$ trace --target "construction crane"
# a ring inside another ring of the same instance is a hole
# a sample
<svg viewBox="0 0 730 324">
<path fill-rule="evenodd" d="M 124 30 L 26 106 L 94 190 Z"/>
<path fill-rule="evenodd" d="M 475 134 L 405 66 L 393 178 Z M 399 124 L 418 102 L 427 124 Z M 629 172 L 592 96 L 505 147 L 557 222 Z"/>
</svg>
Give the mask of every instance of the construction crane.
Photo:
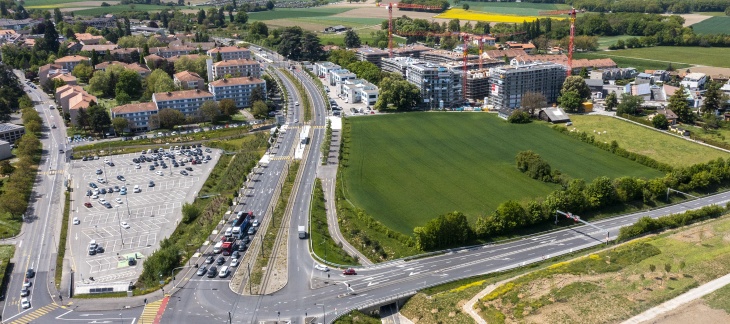
<svg viewBox="0 0 730 324">
<path fill-rule="evenodd" d="M 575 26 L 576 16 L 579 11 L 574 8 L 569 9 L 571 10 L 539 11 L 539 15 L 561 15 L 565 14 L 569 15 L 570 25 L 570 35 L 568 53 L 568 64 L 569 68 L 567 74 L 569 77 L 572 73 L 572 60 L 574 48 Z M 585 10 L 580 10 L 580 12 L 585 12 Z"/>
<path fill-rule="evenodd" d="M 389 57 L 392 58 L 393 54 L 392 47 L 393 49 L 393 42 L 392 38 L 393 32 L 393 25 L 392 12 L 394 7 L 401 9 L 417 9 L 429 11 L 440 11 L 444 9 L 440 6 L 434 6 L 414 4 L 408 4 L 398 3 L 394 4 L 389 2 L 386 6 L 389 15 L 388 22 L 388 41 Z"/>
</svg>

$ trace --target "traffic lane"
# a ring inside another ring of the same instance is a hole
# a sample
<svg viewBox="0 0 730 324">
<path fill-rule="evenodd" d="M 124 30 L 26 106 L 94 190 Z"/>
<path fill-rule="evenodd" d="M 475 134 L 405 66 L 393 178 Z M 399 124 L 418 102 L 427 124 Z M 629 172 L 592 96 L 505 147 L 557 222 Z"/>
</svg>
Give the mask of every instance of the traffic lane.
<svg viewBox="0 0 730 324">
<path fill-rule="evenodd" d="M 63 321 L 63 323 L 76 324 L 82 324 L 123 323 L 136 323 L 137 320 L 141 315 L 145 307 L 124 308 L 117 310 L 95 311 L 74 311 L 75 307 L 73 305 L 65 309 L 59 309 L 63 311 L 63 314 L 53 317 L 47 316 L 40 318 L 32 323 L 37 323 L 39 319 L 41 323 L 59 323 L 59 321 Z"/>
<path fill-rule="evenodd" d="M 161 320 L 162 323 L 173 322 L 177 319 L 184 318 L 184 323 L 200 323 L 212 320 L 224 322 L 228 320 L 228 312 L 232 309 L 238 295 L 228 289 L 228 280 L 216 277 L 208 279 L 207 275 L 199 276 L 196 274 L 174 295 L 170 297 L 166 310 Z"/>
</svg>

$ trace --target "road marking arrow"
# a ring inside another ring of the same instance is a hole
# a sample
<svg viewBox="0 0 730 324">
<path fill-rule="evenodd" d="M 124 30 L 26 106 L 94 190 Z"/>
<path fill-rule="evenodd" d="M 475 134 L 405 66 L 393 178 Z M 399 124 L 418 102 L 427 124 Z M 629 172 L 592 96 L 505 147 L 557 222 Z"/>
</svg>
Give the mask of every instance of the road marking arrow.
<svg viewBox="0 0 730 324">
<path fill-rule="evenodd" d="M 409 275 L 410 276 L 421 273 L 422 272 L 410 272 Z"/>
</svg>

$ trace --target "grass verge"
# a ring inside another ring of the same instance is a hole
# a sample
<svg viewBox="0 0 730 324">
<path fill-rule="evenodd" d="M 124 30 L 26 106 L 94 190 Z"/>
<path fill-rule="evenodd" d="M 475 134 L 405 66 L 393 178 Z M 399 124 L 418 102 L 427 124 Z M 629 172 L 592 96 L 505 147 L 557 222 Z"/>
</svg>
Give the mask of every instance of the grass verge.
<svg viewBox="0 0 730 324">
<path fill-rule="evenodd" d="M 730 285 L 727 285 L 702 298 L 707 302 L 707 304 L 711 307 L 715 309 L 719 309 L 723 310 L 728 313 L 730 313 Z"/>
<path fill-rule="evenodd" d="M 301 104 L 304 110 L 304 116 L 303 121 L 307 122 L 311 120 L 312 109 L 311 104 L 308 93 L 300 81 L 293 76 L 290 72 L 285 69 L 280 69 L 285 76 L 289 79 L 291 83 L 295 85 L 300 96 L 302 101 Z"/>
<path fill-rule="evenodd" d="M 328 118 L 326 126 L 326 132 L 324 140 L 322 143 L 321 150 L 322 159 L 321 161 L 321 165 L 326 165 L 328 160 L 331 147 L 332 135 L 332 131 L 331 122 Z"/>
<path fill-rule="evenodd" d="M 60 236 L 58 246 L 58 251 L 56 259 L 55 273 L 54 275 L 56 288 L 60 289 L 63 267 L 63 262 L 65 255 L 66 249 L 66 245 L 68 233 L 68 228 L 70 209 L 70 194 L 68 191 L 64 192 L 64 196 L 65 194 L 63 215 Z"/>
<path fill-rule="evenodd" d="M 127 297 L 127 292 L 109 292 L 109 293 L 87 294 L 76 294 L 72 297 L 82 299 L 86 299 L 107 298 L 118 298 Z"/>
<path fill-rule="evenodd" d="M 381 319 L 377 317 L 368 315 L 356 310 L 355 310 L 337 319 L 334 324 L 378 324 L 382 323 Z"/>
<path fill-rule="evenodd" d="M 273 213 L 271 221 L 264 236 L 258 235 L 263 243 L 261 251 L 255 262 L 251 270 L 251 276 L 248 283 L 253 289 L 254 286 L 258 294 L 258 290 L 262 288 L 260 285 L 263 278 L 263 269 L 268 263 L 271 256 L 271 252 L 276 241 L 276 237 L 287 207 L 288 202 L 300 164 L 299 162 L 293 162 L 290 166 L 280 195 Z"/>
<path fill-rule="evenodd" d="M 7 269 L 11 259 L 13 258 L 15 250 L 15 245 L 0 245 L 0 291 L 5 291 L 7 286 L 6 287 L 5 277 Z"/>
<path fill-rule="evenodd" d="M 318 177 L 315 182 L 310 215 L 311 215 L 310 239 L 312 242 L 312 248 L 315 254 L 326 261 L 338 265 L 354 265 L 359 264 L 357 260 L 345 252 L 342 248 L 340 243 L 335 243 L 330 234 L 328 228 L 328 222 L 326 213 L 325 200 L 321 181 Z"/>
</svg>

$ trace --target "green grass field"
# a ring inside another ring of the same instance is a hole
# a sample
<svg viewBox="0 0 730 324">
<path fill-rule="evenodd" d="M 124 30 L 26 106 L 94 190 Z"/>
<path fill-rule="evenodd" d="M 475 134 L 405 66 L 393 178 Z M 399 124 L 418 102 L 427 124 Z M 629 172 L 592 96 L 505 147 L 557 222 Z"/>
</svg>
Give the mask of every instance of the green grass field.
<svg viewBox="0 0 730 324">
<path fill-rule="evenodd" d="M 579 53 L 574 53 L 574 58 L 579 59 L 594 59 L 610 57 L 619 67 L 633 67 L 642 72 L 645 70 L 667 69 L 670 63 L 651 60 L 627 57 L 621 57 L 611 56 L 611 53 L 615 53 L 617 51 L 607 51 L 605 52 Z M 690 64 L 678 63 L 672 63 L 673 68 L 677 69 L 690 67 Z"/>
<path fill-rule="evenodd" d="M 697 34 L 719 34 L 724 33 L 726 34 L 730 32 L 730 17 L 726 16 L 716 16 L 709 19 L 702 21 L 691 26 Z"/>
<path fill-rule="evenodd" d="M 98 16 L 111 13 L 119 13 L 127 11 L 146 11 L 150 12 L 157 11 L 161 11 L 165 9 L 173 9 L 178 7 L 173 7 L 157 5 L 137 4 L 131 4 L 127 5 L 121 5 L 106 7 L 101 7 L 89 9 L 74 11 L 75 16 Z"/>
<path fill-rule="evenodd" d="M 249 13 L 249 21 L 261 21 L 277 19 L 306 18 L 304 17 L 325 17 L 351 10 L 353 8 L 338 8 L 316 7 L 318 8 L 288 9 L 283 8 L 269 11 Z"/>
<path fill-rule="evenodd" d="M 599 49 L 604 50 L 608 49 L 609 46 L 614 44 L 619 40 L 625 40 L 636 36 L 624 35 L 620 35 L 618 36 L 600 36 L 598 40 L 599 48 Z"/>
<path fill-rule="evenodd" d="M 596 137 L 597 139 L 608 142 L 616 140 L 619 146 L 633 152 L 645 155 L 661 162 L 666 163 L 674 167 L 682 167 L 710 161 L 720 157 L 727 158 L 727 153 L 691 142 L 669 135 L 660 133 L 647 128 L 607 116 L 587 115 L 570 115 L 574 125 L 568 129 L 575 128 L 579 131 L 583 131 L 592 134 L 594 130 L 607 133 Z"/>
<path fill-rule="evenodd" d="M 4 276 L 8 265 L 14 254 L 15 250 L 15 245 L 0 245 L 0 283 L 4 282 Z"/>
<path fill-rule="evenodd" d="M 598 176 L 634 176 L 651 178 L 661 176 L 660 172 L 560 134 L 539 123 L 520 125 L 506 123 L 493 114 L 481 113 L 411 113 L 382 116 L 353 118 L 349 165 L 344 171 L 344 179 L 347 196 L 355 205 L 364 209 L 375 218 L 394 230 L 409 234 L 413 229 L 438 215 L 457 210 L 463 212 L 472 220 L 480 215 L 490 213 L 501 203 L 510 199 L 523 199 L 543 197 L 558 186 L 534 180 L 519 172 L 515 166 L 515 156 L 519 151 L 532 150 L 538 153 L 553 167 L 574 178 L 582 178 L 589 181 Z"/>
<path fill-rule="evenodd" d="M 728 48 L 722 48 L 686 47 L 678 46 L 658 46 L 645 48 L 630 49 L 602 52 L 600 54 L 614 59 L 624 57 L 645 59 L 650 61 L 657 61 L 666 66 L 668 62 L 700 65 L 720 67 L 730 67 L 730 60 L 728 60 Z"/>
<path fill-rule="evenodd" d="M 529 16 L 537 16 L 540 11 L 570 9 L 570 5 L 558 4 L 536 3 L 518 2 L 485 2 L 463 1 L 457 4 L 452 3 L 452 7 L 457 8 L 461 8 L 463 4 L 469 4 L 471 10 L 494 13 Z"/>
</svg>

